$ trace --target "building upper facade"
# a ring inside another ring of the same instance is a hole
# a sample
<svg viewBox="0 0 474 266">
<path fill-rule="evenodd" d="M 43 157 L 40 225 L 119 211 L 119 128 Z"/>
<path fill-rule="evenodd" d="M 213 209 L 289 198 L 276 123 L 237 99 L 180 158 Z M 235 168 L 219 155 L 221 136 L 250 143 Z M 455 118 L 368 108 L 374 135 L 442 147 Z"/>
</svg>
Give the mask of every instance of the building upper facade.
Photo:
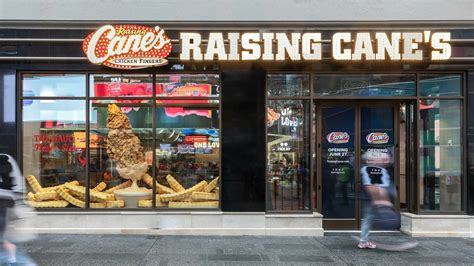
<svg viewBox="0 0 474 266">
<path fill-rule="evenodd" d="M 316 22 L 335 21 L 434 21 L 467 21 L 474 20 L 474 1 L 470 0 L 396 0 L 282 0 L 278 1 L 274 0 L 195 0 L 191 1 L 183 0 L 143 0 L 139 1 L 121 0 L 50 0 L 46 1 L 34 0 L 0 0 L 0 20 L 7 21 L 151 21 L 188 22 L 192 21 L 205 22 L 293 22 L 312 21 Z"/>
</svg>

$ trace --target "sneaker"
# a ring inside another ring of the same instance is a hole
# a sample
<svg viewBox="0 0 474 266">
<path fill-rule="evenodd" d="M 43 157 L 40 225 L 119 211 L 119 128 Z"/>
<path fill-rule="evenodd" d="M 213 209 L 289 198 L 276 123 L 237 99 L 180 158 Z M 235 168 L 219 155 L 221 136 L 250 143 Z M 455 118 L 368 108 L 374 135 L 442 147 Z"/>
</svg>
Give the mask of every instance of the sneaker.
<svg viewBox="0 0 474 266">
<path fill-rule="evenodd" d="M 375 249 L 376 247 L 377 246 L 373 243 L 369 241 L 361 241 L 360 243 L 359 241 L 358 248 L 363 249 Z"/>
</svg>

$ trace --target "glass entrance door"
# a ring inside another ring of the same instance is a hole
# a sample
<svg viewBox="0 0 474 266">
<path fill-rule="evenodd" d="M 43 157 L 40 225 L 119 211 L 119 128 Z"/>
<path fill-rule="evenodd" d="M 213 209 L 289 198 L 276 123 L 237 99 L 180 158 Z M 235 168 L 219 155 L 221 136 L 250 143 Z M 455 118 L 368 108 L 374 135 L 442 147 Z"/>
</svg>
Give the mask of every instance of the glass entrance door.
<svg viewBox="0 0 474 266">
<path fill-rule="evenodd" d="M 335 104 L 321 105 L 319 109 L 321 131 L 317 145 L 319 149 L 319 182 L 321 189 L 321 211 L 324 217 L 324 229 L 355 229 L 359 227 L 361 217 L 360 208 L 362 199 L 359 192 L 363 189 L 362 184 L 369 182 L 375 183 L 380 182 L 379 177 L 389 181 L 393 185 L 397 184 L 398 179 L 394 178 L 398 175 L 397 162 L 397 139 L 395 125 L 397 107 L 392 104 L 379 105 L 371 104 Z"/>
<path fill-rule="evenodd" d="M 356 107 L 351 105 L 340 105 L 338 106 L 325 106 L 321 107 L 321 144 L 317 145 L 321 147 L 321 167 L 319 167 L 323 191 L 322 192 L 322 215 L 328 220 L 332 220 L 337 219 L 337 223 L 341 224 L 352 225 L 356 220 L 356 195 L 355 191 L 356 171 L 355 161 L 356 152 Z"/>
</svg>

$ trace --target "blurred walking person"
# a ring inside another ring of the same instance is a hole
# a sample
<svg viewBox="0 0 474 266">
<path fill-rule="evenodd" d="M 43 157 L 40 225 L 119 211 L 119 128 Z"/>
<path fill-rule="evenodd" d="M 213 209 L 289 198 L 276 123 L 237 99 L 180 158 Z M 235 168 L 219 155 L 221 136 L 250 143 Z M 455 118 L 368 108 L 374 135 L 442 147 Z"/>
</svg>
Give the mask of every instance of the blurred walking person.
<svg viewBox="0 0 474 266">
<path fill-rule="evenodd" d="M 4 154 L 0 154 L 0 235 L 1 247 L 3 251 L 4 255 L 1 259 L 7 263 L 16 263 L 16 246 L 7 240 L 5 238 L 5 232 L 7 225 L 8 221 L 7 216 L 7 212 L 8 208 L 13 208 L 15 201 L 15 194 L 14 190 L 21 190 L 21 180 L 15 180 L 15 175 L 12 176 L 13 168 L 10 162 L 10 157 Z"/>
<path fill-rule="evenodd" d="M 369 234 L 375 219 L 379 218 L 380 213 L 378 211 L 383 208 L 394 208 L 388 192 L 390 188 L 390 176 L 388 172 L 384 167 L 386 164 L 390 163 L 390 159 L 388 153 L 382 153 L 366 152 L 363 157 L 365 161 L 366 165 L 361 168 L 360 172 L 363 189 L 362 190 L 362 212 L 363 218 L 361 222 L 361 233 L 358 248 L 365 249 L 373 249 L 377 247 L 376 244 L 369 240 Z"/>
<path fill-rule="evenodd" d="M 9 155 L 0 153 L 0 265 L 36 265 L 36 263 L 27 255 L 17 251 L 17 246 L 11 242 L 23 242 L 31 240 L 35 238 L 37 234 L 30 232 L 22 232 L 13 230 L 7 225 L 17 222 L 25 223 L 27 219 L 34 216 L 34 210 L 25 204 L 23 200 L 24 190 L 24 180 L 19 167 L 14 158 Z"/>
</svg>

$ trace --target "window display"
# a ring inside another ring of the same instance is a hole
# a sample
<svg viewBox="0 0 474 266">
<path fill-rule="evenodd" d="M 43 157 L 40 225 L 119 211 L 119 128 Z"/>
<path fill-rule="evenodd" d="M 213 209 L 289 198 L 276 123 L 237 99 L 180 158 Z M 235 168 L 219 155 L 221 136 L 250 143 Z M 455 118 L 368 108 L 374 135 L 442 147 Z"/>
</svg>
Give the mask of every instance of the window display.
<svg viewBox="0 0 474 266">
<path fill-rule="evenodd" d="M 94 74 L 90 76 L 90 99 L 80 94 L 76 100 L 58 99 L 51 95 L 47 98 L 28 95 L 23 97 L 23 147 L 24 151 L 23 170 L 31 190 L 26 197 L 31 206 L 39 208 L 62 208 L 66 207 L 93 208 L 219 208 L 220 134 L 219 76 L 215 74 L 158 75 L 156 79 L 151 75 Z M 25 84 L 31 84 L 29 75 L 25 75 Z M 159 80 L 154 88 L 154 80 Z M 84 76 L 83 91 L 86 83 Z M 152 93 L 156 88 L 157 96 Z"/>
<path fill-rule="evenodd" d="M 97 191 L 97 186 L 103 186 L 105 191 L 113 195 L 112 201 L 123 201 L 114 204 L 118 207 L 137 208 L 140 200 L 152 200 L 152 189 L 144 184 L 143 175 L 151 175 L 152 158 L 150 154 L 153 148 L 152 119 L 152 106 L 150 101 L 137 104 L 104 102 L 100 100 L 91 102 L 91 118 L 89 139 L 90 161 L 90 188 Z M 94 195 L 90 194 L 90 201 L 94 202 Z M 146 159 L 147 153 L 150 158 Z"/>
<path fill-rule="evenodd" d="M 220 84 L 217 79 L 218 75 L 198 75 L 194 78 L 190 75 L 172 75 L 168 77 L 157 76 L 157 94 L 161 96 L 156 101 L 155 117 L 156 121 L 156 149 L 157 185 L 168 183 L 177 194 L 166 194 L 161 196 L 163 207 L 168 203 L 168 208 L 219 208 L 220 141 L 219 116 L 220 116 L 219 101 L 217 97 L 203 98 L 207 96 L 218 96 Z M 198 101 L 193 98 L 200 98 Z"/>
<path fill-rule="evenodd" d="M 36 100 L 23 100 L 23 147 L 22 151 L 23 171 L 30 186 L 28 197 L 37 207 L 66 207 L 70 204 L 60 198 L 56 190 L 63 187 L 67 184 L 84 186 L 86 182 L 86 142 L 85 138 L 86 124 L 86 115 L 85 100 Z"/>
</svg>

